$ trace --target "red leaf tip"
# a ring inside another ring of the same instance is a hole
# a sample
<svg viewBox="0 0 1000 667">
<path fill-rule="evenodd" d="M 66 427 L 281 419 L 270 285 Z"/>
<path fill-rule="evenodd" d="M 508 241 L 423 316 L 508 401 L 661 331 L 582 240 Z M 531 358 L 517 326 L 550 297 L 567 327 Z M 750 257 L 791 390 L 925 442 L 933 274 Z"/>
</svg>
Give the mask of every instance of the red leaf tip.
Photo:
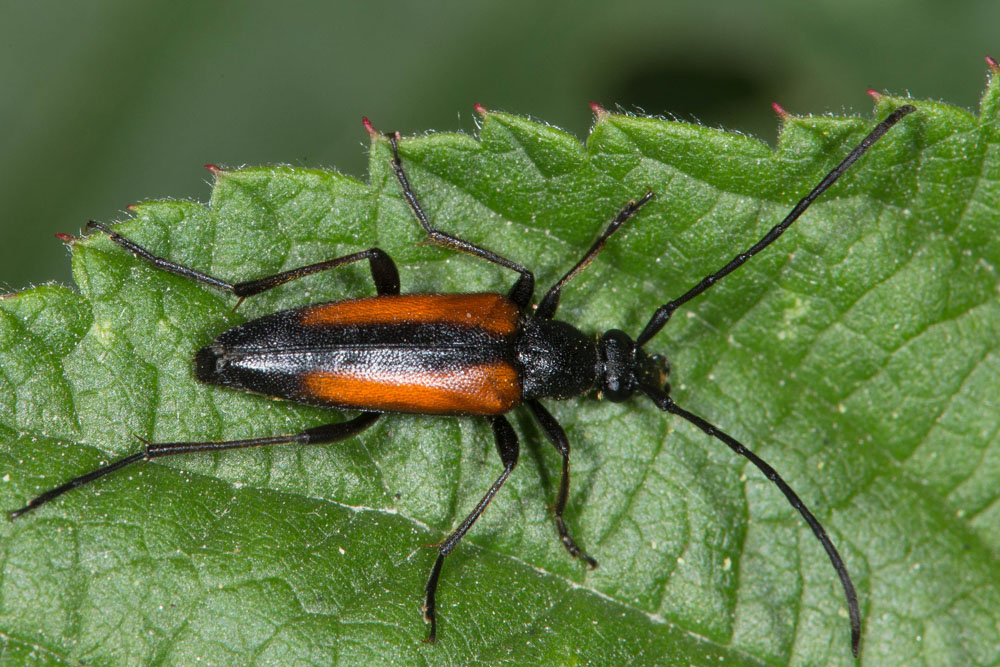
<svg viewBox="0 0 1000 667">
<path fill-rule="evenodd" d="M 995 75 L 1000 73 L 1000 63 L 990 55 L 985 56 L 985 60 L 988 65 Z"/>
<path fill-rule="evenodd" d="M 69 234 L 63 233 L 57 233 L 53 236 L 59 240 L 64 243 L 73 243 L 77 238 Z"/>
<path fill-rule="evenodd" d="M 125 211 L 132 212 L 138 210 L 138 206 L 134 204 L 130 204 L 125 207 Z"/>
<path fill-rule="evenodd" d="M 212 164 L 207 164 L 203 167 L 217 177 L 225 171 L 222 168 L 216 165 Z"/>
<path fill-rule="evenodd" d="M 598 121 L 602 120 L 609 115 L 609 112 L 599 104 L 594 102 L 589 103 L 590 108 L 595 117 Z"/>
<path fill-rule="evenodd" d="M 777 102 L 772 102 L 772 108 L 779 118 L 783 121 L 789 118 L 792 115 L 786 110 Z"/>
<path fill-rule="evenodd" d="M 877 102 L 884 96 L 879 92 L 873 89 L 868 89 L 864 92 L 870 96 Z"/>
<path fill-rule="evenodd" d="M 473 106 L 475 111 L 481 116 L 485 116 L 490 112 L 486 107 L 479 103 L 475 103 Z"/>
<path fill-rule="evenodd" d="M 379 135 L 378 131 L 374 127 L 370 121 L 367 117 L 363 116 L 362 119 L 362 123 L 364 127 L 372 139 L 376 139 Z"/>
</svg>

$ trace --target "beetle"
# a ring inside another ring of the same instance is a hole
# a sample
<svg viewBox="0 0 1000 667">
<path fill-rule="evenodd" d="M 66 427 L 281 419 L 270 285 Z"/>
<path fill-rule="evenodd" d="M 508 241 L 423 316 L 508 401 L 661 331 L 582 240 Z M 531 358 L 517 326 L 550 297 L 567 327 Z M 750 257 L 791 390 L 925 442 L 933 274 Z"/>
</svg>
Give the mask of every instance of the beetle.
<svg viewBox="0 0 1000 667">
<path fill-rule="evenodd" d="M 385 413 L 479 416 L 489 421 L 503 470 L 469 514 L 441 543 L 425 587 L 424 616 L 430 627 L 427 641 L 434 642 L 437 635 L 436 597 L 443 563 L 478 519 L 516 467 L 519 441 L 505 414 L 523 404 L 562 457 L 561 474 L 553 510 L 558 537 L 570 555 L 592 568 L 598 563 L 577 544 L 564 521 L 570 483 L 570 443 L 563 429 L 540 399 L 568 399 L 596 389 L 599 396 L 617 403 L 643 393 L 662 411 L 681 417 L 748 460 L 776 485 L 821 542 L 843 586 L 849 610 L 852 652 L 858 656 L 861 626 L 857 596 L 848 571 L 826 531 L 794 491 L 771 466 L 719 427 L 677 405 L 670 396 L 669 367 L 665 357 L 645 352 L 644 347 L 667 323 L 674 312 L 771 244 L 872 145 L 915 107 L 905 104 L 888 115 L 775 226 L 756 243 L 673 300 L 658 307 L 636 339 L 614 328 L 595 338 L 555 318 L 562 289 L 594 260 L 614 233 L 655 197 L 652 189 L 624 206 L 580 260 L 546 292 L 532 311 L 535 277 L 529 269 L 488 249 L 432 226 L 409 182 L 398 151 L 399 133 L 380 135 L 366 118 L 363 122 L 374 141 L 385 135 L 392 149 L 391 166 L 409 208 L 433 244 L 470 254 L 519 274 L 508 293 L 401 294 L 399 273 L 392 259 L 377 247 L 248 281 L 231 283 L 156 255 L 106 225 L 91 221 L 86 228 L 106 233 L 114 243 L 160 269 L 230 293 L 242 300 L 297 278 L 367 260 L 377 296 L 314 304 L 269 314 L 224 331 L 194 355 L 194 375 L 199 381 L 313 405 L 361 412 L 353 418 L 287 435 L 217 442 L 145 442 L 142 450 L 75 478 L 40 495 L 8 514 L 13 520 L 65 493 L 137 462 L 179 454 L 282 444 L 322 444 L 343 440 L 366 430 Z"/>
</svg>

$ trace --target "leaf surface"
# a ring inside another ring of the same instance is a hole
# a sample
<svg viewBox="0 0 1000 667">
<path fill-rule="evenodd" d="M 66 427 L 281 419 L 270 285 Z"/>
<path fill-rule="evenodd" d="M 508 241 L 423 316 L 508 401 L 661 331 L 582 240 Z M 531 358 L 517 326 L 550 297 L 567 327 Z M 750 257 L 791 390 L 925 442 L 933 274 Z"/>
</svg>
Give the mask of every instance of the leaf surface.
<svg viewBox="0 0 1000 667">
<path fill-rule="evenodd" d="M 726 448 L 640 399 L 615 405 L 587 396 L 548 404 L 573 442 L 573 480 L 567 519 L 576 538 L 601 566 L 588 572 L 558 542 L 549 511 L 558 483 L 559 457 L 526 414 L 513 414 L 522 452 L 516 473 L 445 565 L 439 592 L 440 642 L 426 646 L 419 607 L 435 544 L 465 515 L 501 470 L 484 420 L 392 415 L 352 440 L 325 446 L 290 446 L 179 457 L 132 467 L 0 527 L 0 634 L 6 655 L 76 663 L 436 663 L 672 664 L 851 663 L 846 603 L 821 546 L 774 486 Z M 724 428 L 774 465 L 828 528 L 859 588 L 864 626 L 863 662 L 989 663 L 1000 660 L 1000 410 L 1000 278 L 1000 132 L 997 76 L 992 77 L 978 115 L 928 101 L 895 128 L 777 243 L 684 310 L 646 348 L 670 356 L 676 402 Z M 873 122 L 855 118 L 788 118 L 775 151 L 754 139 L 681 123 L 602 113 L 585 144 L 553 128 L 502 113 L 486 113 L 479 136 L 441 134 L 402 140 L 401 151 L 415 190 L 437 226 L 533 268 L 542 291 L 565 272 L 625 203 L 651 189 L 658 195 L 564 292 L 559 317 L 593 333 L 618 327 L 635 336 L 655 309 L 756 241 L 869 130 Z M 230 439 L 287 433 L 342 419 L 342 415 L 196 383 L 191 354 L 227 327 L 276 309 L 374 292 L 366 266 L 353 266 L 296 281 L 243 303 L 147 265 L 98 234 L 72 243 L 76 291 L 50 284 L 0 299 L 0 501 L 9 509 L 74 476 L 139 448 L 135 436 L 157 441 Z M 116 229 L 163 256 L 229 280 L 257 277 L 377 245 L 395 257 L 405 291 L 505 291 L 515 276 L 471 257 L 424 245 L 389 167 L 388 144 L 372 144 L 369 185 L 332 172 L 276 167 L 218 171 L 209 206 L 179 201 L 144 202 Z M 882 96 L 877 117 L 904 101 Z"/>
</svg>

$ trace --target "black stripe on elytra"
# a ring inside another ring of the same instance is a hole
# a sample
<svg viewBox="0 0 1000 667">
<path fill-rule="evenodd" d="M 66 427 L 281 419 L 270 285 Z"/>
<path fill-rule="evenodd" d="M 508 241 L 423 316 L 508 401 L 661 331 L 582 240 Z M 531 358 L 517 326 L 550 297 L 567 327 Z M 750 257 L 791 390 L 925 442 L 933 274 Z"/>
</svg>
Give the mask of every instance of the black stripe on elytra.
<svg viewBox="0 0 1000 667">
<path fill-rule="evenodd" d="M 505 346 L 511 342 L 515 335 L 500 335 L 482 327 L 444 322 L 393 322 L 340 325 L 305 325 L 300 322 L 301 311 L 290 310 L 271 314 L 225 331 L 216 338 L 215 343 L 230 349 L 242 351 L 309 348 L 326 350 L 343 347 L 391 347 L 395 346 L 460 347 L 466 349 L 478 347 Z"/>
</svg>

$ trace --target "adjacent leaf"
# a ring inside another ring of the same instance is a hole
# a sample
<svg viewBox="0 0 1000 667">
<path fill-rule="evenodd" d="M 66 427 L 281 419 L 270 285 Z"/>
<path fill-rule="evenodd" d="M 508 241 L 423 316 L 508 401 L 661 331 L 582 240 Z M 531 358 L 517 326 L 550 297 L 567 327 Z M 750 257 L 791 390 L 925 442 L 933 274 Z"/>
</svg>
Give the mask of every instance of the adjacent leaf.
<svg viewBox="0 0 1000 667">
<path fill-rule="evenodd" d="M 440 590 L 440 642 L 426 646 L 419 609 L 435 543 L 467 513 L 500 470 L 488 428 L 481 420 L 392 415 L 358 438 L 337 445 L 226 452 L 137 465 L 0 528 L 0 631 L 6 656 L 86 663 L 529 663 L 664 664 L 851 663 L 843 593 L 821 548 L 775 487 L 726 449 L 642 400 L 610 405 L 590 396 L 550 405 L 572 439 L 574 473 L 568 523 L 601 568 L 586 572 L 558 543 L 548 510 L 558 479 L 558 457 L 526 415 L 514 417 L 522 442 L 520 468 L 446 565 Z M 781 470 L 829 529 L 858 585 L 864 614 L 864 662 L 986 663 L 1000 661 L 1000 442 L 1000 374 L 998 81 L 994 75 L 978 115 L 923 101 L 778 243 L 678 315 L 648 348 L 671 355 L 675 399 L 730 431 Z M 416 191 L 437 225 L 532 267 L 543 288 L 561 276 L 624 203 L 651 188 L 658 196 L 565 292 L 559 316 L 590 332 L 615 327 L 637 334 L 655 308 L 756 240 L 871 128 L 869 119 L 788 118 L 776 152 L 754 139 L 681 123 L 601 113 L 585 146 L 558 130 L 506 114 L 486 113 L 479 137 L 443 134 L 403 140 L 401 150 Z M 286 433 L 344 418 L 338 414 L 198 384 L 191 374 L 191 354 L 226 327 L 281 307 L 374 292 L 364 266 L 355 266 L 297 281 L 242 304 L 135 259 L 99 234 L 72 243 L 78 293 L 48 285 L 0 299 L 0 503 L 14 509 L 41 491 L 151 440 L 224 439 Z M 425 246 L 392 175 L 385 142 L 373 144 L 369 186 L 331 172 L 284 168 L 219 171 L 210 204 L 145 202 L 117 229 L 164 256 L 226 278 L 259 276 L 378 244 L 398 261 L 406 291 L 504 290 L 515 276 L 472 258 Z M 903 102 L 882 96 L 877 116 Z"/>
</svg>

